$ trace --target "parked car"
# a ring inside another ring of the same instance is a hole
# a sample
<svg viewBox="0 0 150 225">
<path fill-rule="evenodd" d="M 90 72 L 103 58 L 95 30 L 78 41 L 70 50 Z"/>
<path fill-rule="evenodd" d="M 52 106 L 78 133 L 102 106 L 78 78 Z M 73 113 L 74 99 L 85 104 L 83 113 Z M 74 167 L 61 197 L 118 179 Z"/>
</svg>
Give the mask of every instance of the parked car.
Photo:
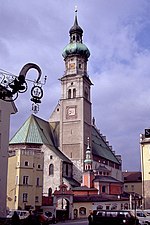
<svg viewBox="0 0 150 225">
<path fill-rule="evenodd" d="M 136 214 L 136 215 L 139 220 L 139 224 L 142 225 L 149 225 L 150 223 L 150 216 L 148 216 L 145 212 L 141 210 L 139 212 L 137 209 Z"/>
<path fill-rule="evenodd" d="M 49 223 L 54 224 L 56 223 L 56 219 L 54 215 L 55 214 L 50 213 L 52 212 L 47 211 L 46 213 L 45 211 L 45 215 L 48 217 Z"/>
<path fill-rule="evenodd" d="M 29 215 L 29 211 L 25 210 L 19 210 L 11 209 L 13 210 L 9 210 L 7 216 L 7 218 L 12 218 L 13 215 L 15 211 L 16 211 L 19 216 L 20 219 L 26 219 Z"/>
<path fill-rule="evenodd" d="M 139 221 L 137 217 L 131 212 L 133 211 L 126 210 L 128 211 L 122 210 L 94 210 L 93 213 L 93 220 L 92 224 L 94 225 L 98 224 L 97 225 L 115 225 L 139 225 Z"/>
</svg>

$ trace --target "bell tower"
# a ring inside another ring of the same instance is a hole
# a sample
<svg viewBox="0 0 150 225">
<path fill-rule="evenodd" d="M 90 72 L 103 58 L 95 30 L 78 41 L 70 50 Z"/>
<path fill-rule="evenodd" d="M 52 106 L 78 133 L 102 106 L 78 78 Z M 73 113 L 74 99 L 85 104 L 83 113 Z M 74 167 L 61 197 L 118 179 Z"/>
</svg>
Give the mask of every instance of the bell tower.
<svg viewBox="0 0 150 225">
<path fill-rule="evenodd" d="M 69 32 L 70 36 L 70 41 L 68 45 L 64 49 L 62 55 L 64 59 L 65 65 L 65 70 L 64 75 L 60 78 L 61 83 L 61 87 L 62 93 L 60 101 L 60 150 L 68 156 L 74 164 L 74 168 L 73 175 L 77 180 L 81 182 L 82 178 L 82 173 L 84 169 L 84 164 L 85 154 L 87 146 L 87 137 L 91 138 L 91 103 L 90 88 L 92 84 L 89 78 L 87 71 L 87 64 L 90 53 L 87 47 L 83 44 L 82 40 L 83 32 L 82 28 L 78 24 L 77 15 L 77 11 L 76 9 L 74 23 Z"/>
</svg>

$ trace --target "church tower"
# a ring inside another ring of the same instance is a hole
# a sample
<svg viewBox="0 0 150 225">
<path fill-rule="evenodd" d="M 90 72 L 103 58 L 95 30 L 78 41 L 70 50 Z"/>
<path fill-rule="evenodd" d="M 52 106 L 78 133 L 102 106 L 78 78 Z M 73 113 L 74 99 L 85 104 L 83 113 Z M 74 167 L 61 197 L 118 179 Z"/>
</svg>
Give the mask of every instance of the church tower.
<svg viewBox="0 0 150 225">
<path fill-rule="evenodd" d="M 63 76 L 60 80 L 61 82 L 62 95 L 60 101 L 60 150 L 71 159 L 75 166 L 74 168 L 73 175 L 77 180 L 81 182 L 82 178 L 82 173 L 84 170 L 84 164 L 85 154 L 87 146 L 87 137 L 91 138 L 91 105 L 90 88 L 92 84 L 89 78 L 87 71 L 87 64 L 90 53 L 87 47 L 83 44 L 82 39 L 83 32 L 82 28 L 78 24 L 77 15 L 77 11 L 75 11 L 75 17 L 74 24 L 71 28 L 69 32 L 70 36 L 70 42 L 64 49 L 62 55 L 64 59 L 65 65 L 65 72 Z"/>
</svg>

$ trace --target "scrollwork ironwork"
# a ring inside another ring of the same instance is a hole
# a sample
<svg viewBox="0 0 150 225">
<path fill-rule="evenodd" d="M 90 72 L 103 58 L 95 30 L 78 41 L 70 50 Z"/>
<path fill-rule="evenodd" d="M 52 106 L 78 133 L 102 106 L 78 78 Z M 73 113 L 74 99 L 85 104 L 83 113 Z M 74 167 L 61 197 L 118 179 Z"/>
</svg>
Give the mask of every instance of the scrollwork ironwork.
<svg viewBox="0 0 150 225">
<path fill-rule="evenodd" d="M 37 64 L 32 63 L 28 63 L 24 65 L 19 74 L 19 76 L 14 75 L 3 70 L 0 71 L 0 99 L 1 99 L 8 102 L 15 101 L 17 98 L 19 93 L 23 93 L 27 91 L 28 87 L 27 81 L 29 81 L 33 82 L 33 86 L 31 90 L 31 97 L 32 95 L 31 101 L 33 102 L 32 106 L 32 110 L 36 113 L 38 112 L 39 108 L 39 103 L 41 103 L 41 99 L 43 96 L 43 91 L 42 86 L 46 83 L 46 79 L 47 77 L 45 75 L 44 82 L 43 84 L 40 79 L 41 79 L 42 72 L 40 68 Z M 38 74 L 38 76 L 36 80 L 27 80 L 26 77 L 27 74 L 30 69 L 34 69 L 37 70 Z"/>
</svg>

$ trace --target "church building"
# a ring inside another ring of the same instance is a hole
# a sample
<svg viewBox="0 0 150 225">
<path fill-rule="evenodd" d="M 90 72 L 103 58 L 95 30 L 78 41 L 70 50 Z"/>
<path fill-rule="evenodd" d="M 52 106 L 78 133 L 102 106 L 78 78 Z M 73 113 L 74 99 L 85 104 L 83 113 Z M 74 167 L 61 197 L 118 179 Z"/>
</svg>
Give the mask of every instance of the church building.
<svg viewBox="0 0 150 225">
<path fill-rule="evenodd" d="M 37 196 L 49 196 L 57 190 L 60 185 L 64 184 L 72 190 L 77 191 L 82 187 L 93 188 L 97 189 L 97 194 L 121 194 L 123 190 L 122 165 L 121 156 L 115 154 L 105 137 L 100 132 L 95 123 L 95 118 L 92 119 L 92 112 L 91 89 L 92 83 L 87 71 L 88 64 L 88 60 L 90 56 L 90 51 L 83 42 L 83 30 L 78 24 L 77 15 L 76 11 L 73 25 L 69 31 L 69 43 L 64 49 L 62 55 L 64 59 L 65 71 L 63 75 L 60 79 L 61 89 L 61 96 L 55 108 L 48 121 L 46 121 L 34 115 L 30 116 L 11 139 L 9 145 L 8 189 L 7 194 L 11 201 L 8 200 L 8 207 L 19 208 L 28 208 L 32 207 L 37 208 L 41 206 L 41 198 Z M 15 157 L 15 160 L 11 160 Z"/>
</svg>

